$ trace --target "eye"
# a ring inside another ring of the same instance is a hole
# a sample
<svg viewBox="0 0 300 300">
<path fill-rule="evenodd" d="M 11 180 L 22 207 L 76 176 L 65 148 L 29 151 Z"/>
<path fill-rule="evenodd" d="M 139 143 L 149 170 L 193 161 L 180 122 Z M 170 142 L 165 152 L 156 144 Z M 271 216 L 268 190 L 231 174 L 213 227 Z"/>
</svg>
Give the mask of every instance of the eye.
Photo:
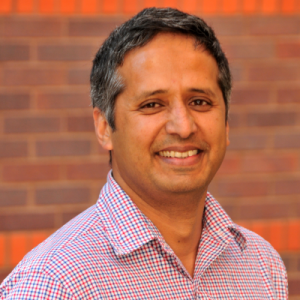
<svg viewBox="0 0 300 300">
<path fill-rule="evenodd" d="M 202 106 L 209 105 L 208 101 L 201 99 L 195 99 L 197 100 L 193 100 L 191 103 L 192 106 Z"/>
<path fill-rule="evenodd" d="M 161 106 L 159 103 L 153 102 L 149 102 L 151 103 L 148 103 L 144 105 L 141 107 L 142 109 L 147 108 L 157 108 Z"/>
<path fill-rule="evenodd" d="M 190 104 L 189 104 L 192 109 L 199 112 L 204 112 L 208 111 L 212 108 L 212 104 L 209 100 L 199 99 L 195 99 L 191 101 Z"/>
</svg>

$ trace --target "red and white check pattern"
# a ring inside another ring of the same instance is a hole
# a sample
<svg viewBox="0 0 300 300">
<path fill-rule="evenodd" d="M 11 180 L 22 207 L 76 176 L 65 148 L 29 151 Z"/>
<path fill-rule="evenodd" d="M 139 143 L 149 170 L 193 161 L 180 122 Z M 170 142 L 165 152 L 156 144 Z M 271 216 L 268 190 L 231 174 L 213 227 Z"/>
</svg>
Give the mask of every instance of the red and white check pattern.
<svg viewBox="0 0 300 300">
<path fill-rule="evenodd" d="M 88 299 L 247 299 L 288 299 L 286 271 L 278 254 L 265 240 L 253 233 L 233 223 L 215 199 L 208 193 L 206 200 L 203 231 L 196 261 L 194 278 L 191 277 L 157 229 L 148 218 L 144 216 L 114 180 L 109 172 L 107 183 L 102 190 L 97 204 L 91 207 L 64 226 L 36 248 L 30 252 L 4 281 L 0 287 L 0 299 Z"/>
</svg>

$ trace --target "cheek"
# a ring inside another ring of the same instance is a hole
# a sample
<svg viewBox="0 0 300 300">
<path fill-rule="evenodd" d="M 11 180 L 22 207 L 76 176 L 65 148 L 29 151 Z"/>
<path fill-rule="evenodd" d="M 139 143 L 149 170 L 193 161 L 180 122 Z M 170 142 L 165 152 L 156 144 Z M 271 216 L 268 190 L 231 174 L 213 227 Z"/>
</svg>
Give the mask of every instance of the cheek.
<svg viewBox="0 0 300 300">
<path fill-rule="evenodd" d="M 138 116 L 130 126 L 133 128 L 133 135 L 134 135 L 140 139 L 143 140 L 150 142 L 156 139 L 163 128 L 165 123 L 163 118 L 159 114 L 157 115 L 149 115 L 145 116 L 145 115 Z"/>
<path fill-rule="evenodd" d="M 157 137 L 157 132 L 155 124 L 157 124 L 157 119 L 154 123 L 152 116 L 146 116 L 134 114 L 130 114 L 119 119 L 118 126 L 113 141 L 115 150 L 119 152 L 119 149 L 122 149 L 123 154 L 124 158 L 126 157 L 130 157 L 135 160 L 140 160 L 141 158 L 146 159 L 147 155 L 146 154 L 149 150 Z M 118 150 L 116 148 L 118 146 Z"/>
<path fill-rule="evenodd" d="M 212 147 L 215 144 L 223 144 L 224 140 L 225 142 L 227 137 L 226 132 L 225 120 L 222 119 L 224 118 L 216 117 L 214 118 L 208 118 L 205 123 L 205 127 L 207 128 L 202 130 L 205 132 L 207 142 L 210 143 Z"/>
</svg>

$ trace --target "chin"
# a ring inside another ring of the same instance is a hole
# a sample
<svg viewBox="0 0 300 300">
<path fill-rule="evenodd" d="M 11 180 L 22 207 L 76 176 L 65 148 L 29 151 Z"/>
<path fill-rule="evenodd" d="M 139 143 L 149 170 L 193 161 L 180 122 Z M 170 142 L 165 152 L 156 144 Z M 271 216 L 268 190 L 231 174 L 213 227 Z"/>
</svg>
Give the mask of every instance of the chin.
<svg viewBox="0 0 300 300">
<path fill-rule="evenodd" d="M 175 180 L 171 182 L 166 182 L 163 184 L 162 185 L 163 182 L 160 182 L 161 191 L 162 190 L 165 192 L 181 194 L 185 194 L 192 193 L 199 191 L 203 191 L 204 187 L 207 186 L 203 183 L 195 182 L 194 183 L 188 182 L 185 180 L 179 180 L 176 182 Z"/>
</svg>

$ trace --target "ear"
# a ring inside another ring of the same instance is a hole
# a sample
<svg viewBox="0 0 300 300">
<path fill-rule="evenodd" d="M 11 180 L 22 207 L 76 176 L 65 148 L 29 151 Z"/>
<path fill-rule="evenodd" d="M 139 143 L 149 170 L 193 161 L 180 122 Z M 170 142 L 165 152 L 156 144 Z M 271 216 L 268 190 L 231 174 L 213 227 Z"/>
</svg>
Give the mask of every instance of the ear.
<svg viewBox="0 0 300 300">
<path fill-rule="evenodd" d="M 113 148 L 111 136 L 112 132 L 112 130 L 107 121 L 104 115 L 100 109 L 96 108 L 93 109 L 93 114 L 95 130 L 98 141 L 102 147 L 106 150 L 112 150 Z"/>
<path fill-rule="evenodd" d="M 226 132 L 226 144 L 228 147 L 230 143 L 229 136 L 229 125 L 227 120 L 226 122 L 226 130 L 225 128 Z"/>
</svg>

